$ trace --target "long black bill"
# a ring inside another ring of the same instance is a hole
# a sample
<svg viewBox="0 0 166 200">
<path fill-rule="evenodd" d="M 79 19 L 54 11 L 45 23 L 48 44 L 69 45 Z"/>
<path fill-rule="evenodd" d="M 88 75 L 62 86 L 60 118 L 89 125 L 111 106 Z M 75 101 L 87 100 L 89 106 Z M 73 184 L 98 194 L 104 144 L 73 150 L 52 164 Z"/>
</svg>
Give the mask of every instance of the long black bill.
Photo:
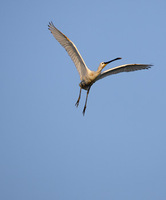
<svg viewBox="0 0 166 200">
<path fill-rule="evenodd" d="M 117 58 L 116 58 L 107 62 L 104 62 L 104 64 L 108 64 L 112 62 L 123 58 L 119 57 Z"/>
</svg>

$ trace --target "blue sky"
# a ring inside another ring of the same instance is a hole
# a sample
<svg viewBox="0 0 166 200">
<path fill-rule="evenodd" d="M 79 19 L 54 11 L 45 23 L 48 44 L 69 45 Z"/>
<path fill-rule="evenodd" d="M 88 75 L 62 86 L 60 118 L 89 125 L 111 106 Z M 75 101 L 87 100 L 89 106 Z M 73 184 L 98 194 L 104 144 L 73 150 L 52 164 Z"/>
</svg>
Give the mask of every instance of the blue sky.
<svg viewBox="0 0 166 200">
<path fill-rule="evenodd" d="M 1 0 L 0 5 L 1 36 L 0 61 L 0 89 L 1 93 L 0 104 L 0 199 L 11 200 L 47 199 L 66 200 L 99 200 L 103 199 L 108 200 L 129 200 L 166 199 L 166 88 L 166 66 L 165 62 L 166 44 L 166 2 L 160 0 L 144 1 L 116 0 L 91 1 L 87 0 L 81 1 L 29 1 L 13 1 Z M 124 59 L 110 64 L 106 68 L 128 63 L 142 63 L 154 65 L 151 69 L 128 73 L 122 73 L 105 78 L 95 84 L 90 91 L 86 113 L 83 118 L 82 113 L 86 94 L 84 90 L 79 107 L 75 109 L 75 105 L 79 92 L 79 76 L 73 63 L 65 51 L 47 30 L 48 21 L 53 21 L 55 25 L 75 43 L 87 65 L 91 70 L 96 70 L 100 62 L 120 57 Z"/>
</svg>

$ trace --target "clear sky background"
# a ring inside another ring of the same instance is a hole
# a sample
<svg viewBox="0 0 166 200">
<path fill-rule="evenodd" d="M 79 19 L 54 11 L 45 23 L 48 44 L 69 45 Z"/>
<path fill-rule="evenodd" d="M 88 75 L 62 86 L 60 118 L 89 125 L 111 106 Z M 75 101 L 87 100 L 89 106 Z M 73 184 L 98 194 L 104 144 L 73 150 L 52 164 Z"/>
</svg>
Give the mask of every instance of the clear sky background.
<svg viewBox="0 0 166 200">
<path fill-rule="evenodd" d="M 166 195 L 166 1 L 162 0 L 111 0 L 93 1 L 87 0 L 81 1 L 75 0 L 65 1 L 49 0 L 45 1 L 25 0 L 0 0 L 0 20 L 1 24 L 0 39 L 0 153 L 0 200 L 49 200 L 134 200 L 166 200 Z M 49 21 L 53 21 L 55 25 L 75 43 L 87 65 L 91 70 L 96 70 L 100 62 L 120 57 L 124 59 L 110 64 L 105 69 L 128 63 L 142 63 L 154 65 L 151 69 L 128 73 L 122 73 L 105 78 L 95 84 L 90 91 L 86 113 L 83 118 L 82 111 L 87 93 L 83 91 L 79 107 L 75 108 L 75 103 L 78 97 L 80 80 L 76 68 L 67 53 L 54 38 L 49 31 L 47 26 Z"/>
</svg>

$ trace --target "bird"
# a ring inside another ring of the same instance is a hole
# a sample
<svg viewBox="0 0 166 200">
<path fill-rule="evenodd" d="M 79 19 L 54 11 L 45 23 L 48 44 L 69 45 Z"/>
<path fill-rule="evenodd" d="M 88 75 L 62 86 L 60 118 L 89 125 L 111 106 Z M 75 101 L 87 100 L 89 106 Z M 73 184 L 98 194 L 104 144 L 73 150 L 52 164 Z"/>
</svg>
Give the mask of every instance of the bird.
<svg viewBox="0 0 166 200">
<path fill-rule="evenodd" d="M 83 89 L 87 91 L 85 103 L 83 110 L 83 116 L 85 113 L 85 109 L 86 111 L 88 97 L 91 86 L 97 81 L 111 75 L 123 72 L 127 72 L 151 68 L 152 64 L 126 64 L 115 67 L 102 72 L 103 68 L 110 63 L 114 61 L 122 59 L 120 58 L 122 57 L 118 57 L 109 61 L 100 63 L 98 68 L 97 71 L 92 71 L 88 68 L 74 43 L 65 35 L 59 30 L 54 26 L 53 22 L 49 22 L 48 27 L 48 28 L 56 40 L 64 47 L 68 54 L 71 58 L 75 65 L 80 77 L 81 82 L 79 84 L 80 90 L 78 99 L 75 105 L 77 108 L 78 106 L 80 101 L 81 95 L 81 90 Z"/>
</svg>

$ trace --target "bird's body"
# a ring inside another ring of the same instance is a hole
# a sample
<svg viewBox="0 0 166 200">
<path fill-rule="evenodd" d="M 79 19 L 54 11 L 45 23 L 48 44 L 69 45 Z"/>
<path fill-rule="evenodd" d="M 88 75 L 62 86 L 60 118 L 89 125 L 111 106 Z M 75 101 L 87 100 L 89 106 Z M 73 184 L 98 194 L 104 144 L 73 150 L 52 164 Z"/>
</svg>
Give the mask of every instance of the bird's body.
<svg viewBox="0 0 166 200">
<path fill-rule="evenodd" d="M 88 72 L 88 76 L 84 77 L 82 81 L 80 82 L 79 86 L 83 89 L 87 90 L 91 85 L 92 87 L 92 85 L 95 81 L 95 80 L 98 76 L 100 73 L 100 71 L 95 71 L 97 72 L 89 70 Z"/>
<path fill-rule="evenodd" d="M 147 64 L 127 64 L 123 65 L 113 68 L 107 70 L 103 72 L 102 71 L 103 68 L 108 64 L 116 60 L 122 59 L 119 57 L 107 62 L 101 62 L 97 70 L 98 71 L 91 71 L 86 65 L 78 50 L 72 41 L 68 38 L 54 26 L 54 24 L 52 22 L 48 24 L 49 29 L 55 38 L 65 49 L 73 61 L 77 69 L 80 76 L 81 81 L 79 85 L 80 86 L 80 90 L 79 97 L 75 105 L 77 106 L 79 105 L 79 101 L 81 97 L 81 89 L 87 90 L 87 94 L 85 104 L 83 111 L 83 114 L 85 114 L 86 107 L 89 91 L 92 85 L 97 81 L 105 77 L 110 75 L 115 74 L 122 72 L 127 72 L 150 68 L 153 65 Z"/>
</svg>

